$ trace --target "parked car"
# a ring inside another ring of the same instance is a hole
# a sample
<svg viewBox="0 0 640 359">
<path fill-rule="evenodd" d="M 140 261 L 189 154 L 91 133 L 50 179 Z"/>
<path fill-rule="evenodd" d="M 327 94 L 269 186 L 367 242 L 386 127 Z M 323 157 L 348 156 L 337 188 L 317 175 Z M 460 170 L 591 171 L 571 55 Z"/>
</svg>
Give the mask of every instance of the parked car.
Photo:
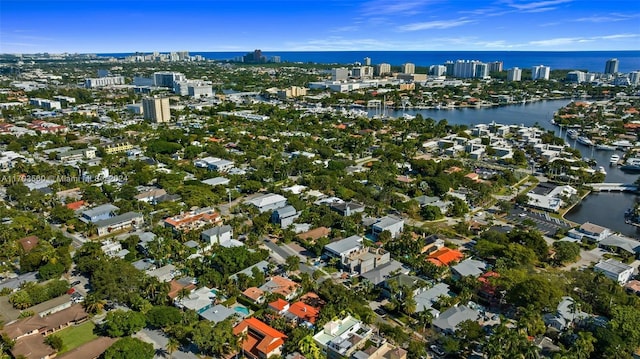
<svg viewBox="0 0 640 359">
<path fill-rule="evenodd" d="M 73 282 L 72 281 L 71 286 L 75 286 L 81 284 L 81 281 L 77 280 Z"/>
<path fill-rule="evenodd" d="M 446 355 L 445 354 L 445 353 L 439 346 L 435 345 L 431 345 L 430 348 L 434 353 L 440 356 Z"/>
</svg>

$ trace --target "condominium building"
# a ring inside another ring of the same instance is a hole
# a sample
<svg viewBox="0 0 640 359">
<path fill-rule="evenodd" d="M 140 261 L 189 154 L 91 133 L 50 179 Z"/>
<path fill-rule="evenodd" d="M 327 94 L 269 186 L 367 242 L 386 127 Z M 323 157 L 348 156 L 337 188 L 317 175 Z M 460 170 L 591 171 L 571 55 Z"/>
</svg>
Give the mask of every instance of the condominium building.
<svg viewBox="0 0 640 359">
<path fill-rule="evenodd" d="M 523 70 L 517 67 L 515 67 L 510 69 L 507 72 L 507 81 L 521 81 L 522 71 Z"/>
<path fill-rule="evenodd" d="M 332 81 L 343 81 L 348 79 L 349 73 L 348 69 L 343 67 L 339 68 L 333 68 L 332 71 Z"/>
<path fill-rule="evenodd" d="M 174 82 L 185 81 L 188 79 L 182 73 L 174 72 L 157 72 L 153 74 L 154 84 L 155 86 L 173 88 Z"/>
<path fill-rule="evenodd" d="M 106 154 L 110 154 L 121 153 L 131 150 L 134 146 L 130 143 L 125 141 L 126 142 L 117 142 L 103 145 L 103 149 Z"/>
<path fill-rule="evenodd" d="M 457 60 L 453 65 L 453 77 L 460 78 L 483 78 L 488 77 L 488 68 L 487 64 L 481 62 L 476 60 Z M 447 74 L 451 74 L 450 73 L 447 67 Z"/>
<path fill-rule="evenodd" d="M 380 76 L 391 73 L 391 65 L 388 63 L 381 63 L 377 65 L 376 70 L 376 75 L 379 76 Z"/>
<path fill-rule="evenodd" d="M 415 64 L 411 63 L 406 63 L 402 65 L 402 73 L 409 74 L 414 74 L 415 72 Z"/>
<path fill-rule="evenodd" d="M 446 66 L 444 65 L 431 65 L 429 69 L 429 75 L 438 77 L 443 76 L 446 74 Z"/>
<path fill-rule="evenodd" d="M 29 104 L 33 106 L 35 106 L 43 108 L 47 110 L 52 110 L 61 109 L 61 105 L 60 101 L 57 101 L 39 98 L 33 98 L 29 100 Z"/>
<path fill-rule="evenodd" d="M 606 61 L 605 70 L 604 74 L 614 74 L 618 72 L 619 65 L 619 61 L 617 58 L 613 58 Z"/>
<path fill-rule="evenodd" d="M 534 66 L 532 69 L 532 80 L 549 80 L 550 72 L 550 67 L 542 65 L 537 65 L 539 66 Z"/>
<path fill-rule="evenodd" d="M 371 58 L 369 57 L 365 57 L 364 60 L 363 64 L 366 66 L 371 66 Z"/>
<path fill-rule="evenodd" d="M 631 85 L 639 85 L 640 83 L 640 71 L 634 71 L 629 73 L 629 80 Z"/>
<path fill-rule="evenodd" d="M 169 98 L 161 98 L 155 97 L 153 98 L 146 98 L 142 100 L 143 112 L 144 118 L 150 120 L 155 123 L 164 123 L 169 122 L 170 118 Z"/>
<path fill-rule="evenodd" d="M 501 61 L 495 61 L 493 62 L 489 62 L 488 64 L 488 68 L 489 72 L 502 72 L 503 70 L 503 62 Z"/>
<path fill-rule="evenodd" d="M 124 85 L 125 81 L 123 76 L 110 76 L 112 77 L 89 78 L 85 80 L 85 88 L 93 88 L 109 86 L 120 85 Z"/>
</svg>

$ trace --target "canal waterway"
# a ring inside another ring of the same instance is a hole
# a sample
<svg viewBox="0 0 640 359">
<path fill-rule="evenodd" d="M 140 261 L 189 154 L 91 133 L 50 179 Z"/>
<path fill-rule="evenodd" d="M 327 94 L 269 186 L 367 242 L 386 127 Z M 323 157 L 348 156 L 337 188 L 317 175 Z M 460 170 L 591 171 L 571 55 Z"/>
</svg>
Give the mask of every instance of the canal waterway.
<svg viewBox="0 0 640 359">
<path fill-rule="evenodd" d="M 400 117 L 406 114 L 413 115 L 420 114 L 425 118 L 431 118 L 437 121 L 445 119 L 450 124 L 466 125 L 470 127 L 478 124 L 495 122 L 500 124 L 533 126 L 537 125 L 553 131 L 559 136 L 560 129 L 550 123 L 555 111 L 567 105 L 572 100 L 555 100 L 539 101 L 530 103 L 486 108 L 463 108 L 448 110 L 424 109 L 387 110 L 386 114 L 393 117 Z M 640 231 L 624 222 L 624 214 L 627 209 L 633 207 L 638 196 L 630 193 L 610 193 L 603 192 L 590 194 L 579 204 L 574 207 L 565 217 L 569 220 L 579 223 L 589 222 L 604 226 L 631 237 L 640 238 Z M 597 167 L 603 166 L 607 173 L 605 182 L 616 183 L 633 183 L 639 176 L 622 172 L 617 166 L 609 166 L 610 157 L 614 152 L 622 157 L 623 153 L 619 151 L 598 151 L 567 138 L 564 130 L 562 136 L 571 146 L 581 151 L 583 157 L 596 159 Z M 376 110 L 372 110 L 368 112 L 372 116 L 376 114 Z"/>
</svg>

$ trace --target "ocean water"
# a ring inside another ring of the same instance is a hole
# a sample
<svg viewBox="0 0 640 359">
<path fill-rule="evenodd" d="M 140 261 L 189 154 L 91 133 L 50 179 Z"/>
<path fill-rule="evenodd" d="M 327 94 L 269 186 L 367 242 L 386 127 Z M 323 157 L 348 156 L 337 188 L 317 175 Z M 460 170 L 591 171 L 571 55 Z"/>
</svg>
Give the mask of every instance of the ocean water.
<svg viewBox="0 0 640 359">
<path fill-rule="evenodd" d="M 629 51 L 583 51 L 579 52 L 515 51 L 316 51 L 295 52 L 279 51 L 264 51 L 263 55 L 269 58 L 273 56 L 280 56 L 282 62 L 295 62 L 329 64 L 352 64 L 356 62 L 363 62 L 365 57 L 371 58 L 372 64 L 387 63 L 397 66 L 407 62 L 413 63 L 417 66 L 428 66 L 436 64 L 442 64 L 446 61 L 467 60 L 477 60 L 485 62 L 503 61 L 504 70 L 512 67 L 529 68 L 536 65 L 550 66 L 552 70 L 556 69 L 579 70 L 586 70 L 590 72 L 604 72 L 605 64 L 608 59 L 613 58 L 619 59 L 619 72 L 627 72 L 640 70 L 640 50 L 631 50 Z M 231 60 L 239 56 L 244 56 L 247 52 L 199 52 L 190 52 L 191 55 L 201 55 L 208 59 L 217 60 Z M 121 53 L 119 54 L 97 54 L 103 56 L 125 57 L 131 53 Z"/>
</svg>

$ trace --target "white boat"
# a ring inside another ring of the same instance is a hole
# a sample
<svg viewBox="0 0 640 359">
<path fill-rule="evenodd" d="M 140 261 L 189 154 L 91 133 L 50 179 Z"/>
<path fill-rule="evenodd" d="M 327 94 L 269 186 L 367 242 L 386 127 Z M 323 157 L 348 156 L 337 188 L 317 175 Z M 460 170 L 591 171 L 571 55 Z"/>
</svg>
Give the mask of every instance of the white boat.
<svg viewBox="0 0 640 359">
<path fill-rule="evenodd" d="M 616 154 L 613 154 L 610 158 L 610 164 L 613 165 L 617 165 L 620 159 L 620 156 Z"/>
<path fill-rule="evenodd" d="M 595 146 L 596 150 L 612 151 L 616 150 L 616 146 L 604 144 L 598 144 Z"/>
<path fill-rule="evenodd" d="M 611 145 L 617 147 L 615 148 L 627 149 L 633 147 L 633 145 L 630 141 L 626 140 L 618 140 L 620 141 L 615 141 L 611 143 Z"/>
<path fill-rule="evenodd" d="M 575 130 L 571 129 L 567 131 L 567 133 L 568 137 L 572 139 L 577 139 L 578 135 L 578 132 Z"/>
<path fill-rule="evenodd" d="M 593 146 L 594 144 L 590 139 L 584 136 L 581 136 L 577 138 L 577 142 L 578 142 L 586 146 Z"/>
<path fill-rule="evenodd" d="M 606 175 L 607 173 L 604 167 L 602 166 L 601 166 L 598 168 L 598 172 L 602 173 Z"/>
</svg>

